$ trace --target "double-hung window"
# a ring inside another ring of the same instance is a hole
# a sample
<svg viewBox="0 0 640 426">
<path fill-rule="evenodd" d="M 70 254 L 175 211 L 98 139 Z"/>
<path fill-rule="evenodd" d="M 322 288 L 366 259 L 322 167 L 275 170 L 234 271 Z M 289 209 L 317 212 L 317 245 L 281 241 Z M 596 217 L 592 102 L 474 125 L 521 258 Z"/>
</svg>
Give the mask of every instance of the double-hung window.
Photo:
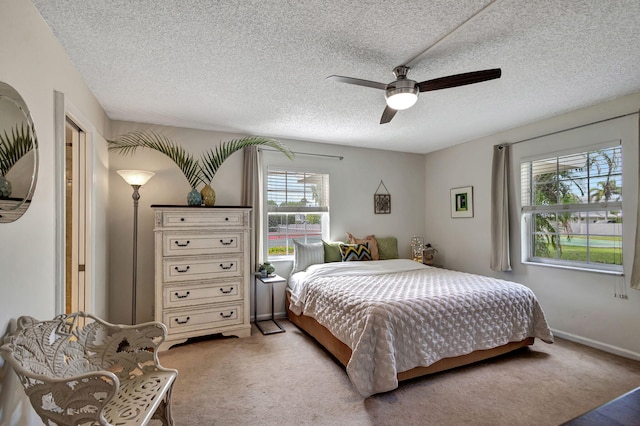
<svg viewBox="0 0 640 426">
<path fill-rule="evenodd" d="M 581 152 L 565 153 L 527 161 L 521 162 L 521 196 L 523 235 L 523 261 L 536 263 L 622 273 L 622 148 L 618 142 L 605 144 Z"/>
<path fill-rule="evenodd" d="M 294 239 L 306 242 L 320 241 L 329 237 L 329 175 L 325 173 L 274 168 L 269 168 L 267 172 L 267 207 L 268 225 L 267 238 L 268 256 L 272 258 L 278 256 L 289 256 L 294 254 Z"/>
</svg>

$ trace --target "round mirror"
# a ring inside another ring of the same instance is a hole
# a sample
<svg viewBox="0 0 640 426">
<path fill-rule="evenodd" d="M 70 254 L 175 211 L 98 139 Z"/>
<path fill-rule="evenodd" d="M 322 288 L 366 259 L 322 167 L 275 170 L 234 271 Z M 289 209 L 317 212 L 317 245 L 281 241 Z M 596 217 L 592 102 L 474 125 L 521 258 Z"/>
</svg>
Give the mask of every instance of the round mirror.
<svg viewBox="0 0 640 426">
<path fill-rule="evenodd" d="M 0 223 L 12 222 L 22 216 L 29 206 L 37 180 L 37 140 L 33 123 L 25 102 L 16 90 L 6 83 L 0 82 Z"/>
</svg>

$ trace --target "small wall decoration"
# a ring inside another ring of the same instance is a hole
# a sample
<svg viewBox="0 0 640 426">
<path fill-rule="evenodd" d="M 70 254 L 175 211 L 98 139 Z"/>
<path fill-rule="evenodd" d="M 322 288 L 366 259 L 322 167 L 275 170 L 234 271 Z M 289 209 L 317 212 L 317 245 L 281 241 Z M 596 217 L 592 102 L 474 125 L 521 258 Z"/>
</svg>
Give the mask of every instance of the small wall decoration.
<svg viewBox="0 0 640 426">
<path fill-rule="evenodd" d="M 374 214 L 390 214 L 391 206 L 391 198 L 390 194 L 382 179 L 374 195 Z M 387 193 L 379 193 L 381 185 Z"/>
<path fill-rule="evenodd" d="M 456 188 L 451 189 L 451 218 L 468 218 L 473 217 L 473 187 L 471 186 Z"/>
</svg>

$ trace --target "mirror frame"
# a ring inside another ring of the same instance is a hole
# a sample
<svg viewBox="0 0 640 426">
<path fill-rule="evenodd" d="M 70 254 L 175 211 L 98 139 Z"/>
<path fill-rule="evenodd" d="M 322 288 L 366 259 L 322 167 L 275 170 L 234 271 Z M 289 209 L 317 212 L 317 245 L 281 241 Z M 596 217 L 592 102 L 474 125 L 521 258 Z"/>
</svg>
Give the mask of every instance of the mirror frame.
<svg viewBox="0 0 640 426">
<path fill-rule="evenodd" d="M 28 152 L 33 151 L 33 169 L 31 173 L 31 180 L 27 191 L 23 198 L 0 198 L 0 223 L 10 223 L 20 218 L 26 211 L 30 205 L 36 187 L 38 170 L 38 153 L 37 138 L 33 121 L 26 103 L 17 91 L 10 85 L 0 81 L 0 100 L 5 99 L 16 106 L 16 110 L 6 112 L 21 114 L 24 120 L 21 124 L 26 124 L 31 142 L 31 148 Z M 0 128 L 0 132 L 10 134 L 12 130 L 5 128 Z"/>
</svg>

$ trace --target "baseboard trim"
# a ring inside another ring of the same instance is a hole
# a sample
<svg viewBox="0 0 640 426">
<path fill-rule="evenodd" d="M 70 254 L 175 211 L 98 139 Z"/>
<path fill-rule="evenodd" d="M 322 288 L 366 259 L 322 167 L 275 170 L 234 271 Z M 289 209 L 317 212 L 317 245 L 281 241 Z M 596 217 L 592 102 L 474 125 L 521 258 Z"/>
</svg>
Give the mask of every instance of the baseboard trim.
<svg viewBox="0 0 640 426">
<path fill-rule="evenodd" d="M 580 336 L 558 330 L 552 329 L 552 333 L 556 336 L 573 342 L 578 343 L 620 356 L 638 361 L 640 361 L 640 353 L 638 353 L 597 341 Z"/>
</svg>

